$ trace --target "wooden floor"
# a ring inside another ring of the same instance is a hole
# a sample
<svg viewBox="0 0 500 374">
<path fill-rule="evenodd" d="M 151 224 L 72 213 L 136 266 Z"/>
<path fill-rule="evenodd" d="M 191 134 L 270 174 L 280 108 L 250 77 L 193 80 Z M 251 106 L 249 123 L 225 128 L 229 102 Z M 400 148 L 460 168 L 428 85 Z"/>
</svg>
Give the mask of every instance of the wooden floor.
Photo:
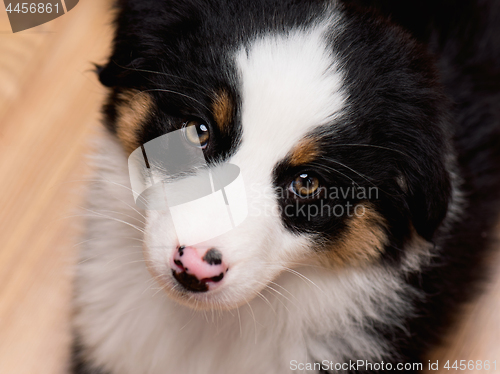
<svg viewBox="0 0 500 374">
<path fill-rule="evenodd" d="M 0 374 L 65 374 L 70 335 L 68 329 L 71 280 L 76 248 L 76 236 L 74 220 L 69 217 L 80 202 L 79 181 L 85 177 L 86 164 L 82 156 L 88 148 L 88 140 L 98 129 L 100 103 L 104 93 L 93 72 L 91 62 L 103 62 L 108 53 L 111 33 L 109 2 L 101 0 L 83 0 L 67 14 L 51 22 L 30 30 L 12 34 L 2 4 L 0 11 L 0 240 Z"/>
<path fill-rule="evenodd" d="M 69 331 L 69 319 L 72 271 L 77 248 L 78 218 L 71 217 L 81 198 L 80 187 L 87 170 L 83 156 L 88 149 L 88 140 L 98 135 L 99 107 L 104 93 L 92 71 L 91 62 L 103 62 L 107 56 L 111 32 L 109 2 L 102 0 L 86 0 L 81 2 L 71 12 L 47 24 L 16 34 L 11 33 L 6 14 L 0 5 L 0 238 L 2 244 L 0 248 L 0 374 L 65 374 L 70 336 Z M 442 367 L 443 360 L 496 360 L 500 370 L 500 276 L 496 276 L 488 293 L 470 308 L 469 312 L 450 338 L 451 344 L 435 354 Z M 491 261 L 495 269 L 500 269 L 500 258 Z"/>
</svg>

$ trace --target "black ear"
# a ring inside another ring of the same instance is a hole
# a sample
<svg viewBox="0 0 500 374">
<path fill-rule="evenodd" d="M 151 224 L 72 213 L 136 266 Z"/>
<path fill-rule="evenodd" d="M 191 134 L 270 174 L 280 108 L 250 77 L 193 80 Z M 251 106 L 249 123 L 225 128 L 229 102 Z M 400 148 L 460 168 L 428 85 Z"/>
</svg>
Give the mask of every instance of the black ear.
<svg viewBox="0 0 500 374">
<path fill-rule="evenodd" d="M 418 234 L 428 241 L 432 241 L 435 232 L 442 222 L 446 215 L 451 197 L 451 186 L 450 173 L 444 159 L 444 154 L 434 154 L 429 154 L 421 155 L 419 161 L 419 165 L 412 168 L 407 169 L 405 173 L 407 186 L 407 205 L 412 223 Z"/>
<path fill-rule="evenodd" d="M 99 80 L 104 86 L 111 87 L 113 86 L 113 80 L 110 78 L 115 75 L 108 68 L 108 64 L 104 65 L 98 64 L 94 64 L 94 71 L 97 75 Z"/>
<path fill-rule="evenodd" d="M 112 56 L 109 62 L 105 65 L 95 65 L 96 69 L 95 70 L 98 75 L 100 83 L 107 87 L 133 87 L 137 84 L 141 74 L 142 60 L 141 58 L 137 58 L 131 61 L 127 61 L 118 57 L 120 56 Z"/>
<path fill-rule="evenodd" d="M 116 86 L 118 73 L 116 68 L 113 68 L 109 63 L 105 65 L 95 65 L 96 67 L 96 72 L 98 75 L 99 80 L 104 86 L 108 87 L 112 87 Z"/>
</svg>

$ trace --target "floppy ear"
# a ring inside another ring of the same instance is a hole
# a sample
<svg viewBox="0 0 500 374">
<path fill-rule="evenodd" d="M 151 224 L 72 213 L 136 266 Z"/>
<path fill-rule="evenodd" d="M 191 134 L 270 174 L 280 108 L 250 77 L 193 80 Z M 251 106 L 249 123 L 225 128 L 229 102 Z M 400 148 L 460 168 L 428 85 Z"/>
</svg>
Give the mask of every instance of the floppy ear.
<svg viewBox="0 0 500 374">
<path fill-rule="evenodd" d="M 451 186 L 450 175 L 444 160 L 444 152 L 440 154 L 435 154 L 429 153 L 420 155 L 418 167 L 410 168 L 405 171 L 407 187 L 407 205 L 412 223 L 418 234 L 428 241 L 432 241 L 433 235 L 447 214 L 448 206 L 451 196 Z"/>
<path fill-rule="evenodd" d="M 112 60 L 105 65 L 95 64 L 95 72 L 97 73 L 100 83 L 107 87 L 113 87 L 117 86 L 119 81 L 118 76 L 119 78 L 119 74 L 118 68 L 112 65 L 116 65 Z"/>
<path fill-rule="evenodd" d="M 95 64 L 95 70 L 101 83 L 102 84 L 107 87 L 113 87 L 118 85 L 117 82 L 119 81 L 118 76 L 119 76 L 119 72 L 115 63 L 111 60 L 105 65 L 101 65 Z"/>
<path fill-rule="evenodd" d="M 99 80 L 105 87 L 133 87 L 138 77 L 138 69 L 141 69 L 142 63 L 142 58 L 137 58 L 131 61 L 119 57 L 114 54 L 106 65 L 95 65 Z"/>
</svg>

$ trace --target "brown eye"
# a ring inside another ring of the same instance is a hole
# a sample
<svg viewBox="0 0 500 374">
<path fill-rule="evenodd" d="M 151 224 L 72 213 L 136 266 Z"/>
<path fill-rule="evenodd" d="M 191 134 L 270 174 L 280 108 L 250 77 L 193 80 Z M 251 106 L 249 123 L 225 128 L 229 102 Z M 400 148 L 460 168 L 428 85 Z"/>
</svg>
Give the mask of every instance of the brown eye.
<svg viewBox="0 0 500 374">
<path fill-rule="evenodd" d="M 183 127 L 184 131 L 185 138 L 191 145 L 202 148 L 206 148 L 210 137 L 209 128 L 205 123 L 196 120 L 192 120 L 185 123 Z"/>
<path fill-rule="evenodd" d="M 290 185 L 290 190 L 300 198 L 309 198 L 314 196 L 318 191 L 320 183 L 318 178 L 308 173 L 302 173 L 293 180 Z"/>
</svg>

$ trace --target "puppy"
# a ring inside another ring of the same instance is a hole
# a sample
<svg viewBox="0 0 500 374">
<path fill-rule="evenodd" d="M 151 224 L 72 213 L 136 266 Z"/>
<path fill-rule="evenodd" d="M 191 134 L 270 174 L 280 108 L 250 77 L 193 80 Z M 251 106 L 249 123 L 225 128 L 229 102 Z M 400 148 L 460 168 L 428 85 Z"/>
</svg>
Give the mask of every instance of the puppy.
<svg viewBox="0 0 500 374">
<path fill-rule="evenodd" d="M 98 181 L 88 187 L 86 232 L 75 282 L 73 372 L 109 374 L 344 373 L 371 373 L 397 370 L 418 373 L 426 356 L 446 331 L 462 304 L 476 294 L 500 204 L 500 3 L 493 1 L 450 1 L 198 0 L 121 0 L 117 2 L 116 32 L 110 62 L 98 69 L 100 81 L 110 90 L 103 112 L 107 131 L 94 158 Z"/>
</svg>

